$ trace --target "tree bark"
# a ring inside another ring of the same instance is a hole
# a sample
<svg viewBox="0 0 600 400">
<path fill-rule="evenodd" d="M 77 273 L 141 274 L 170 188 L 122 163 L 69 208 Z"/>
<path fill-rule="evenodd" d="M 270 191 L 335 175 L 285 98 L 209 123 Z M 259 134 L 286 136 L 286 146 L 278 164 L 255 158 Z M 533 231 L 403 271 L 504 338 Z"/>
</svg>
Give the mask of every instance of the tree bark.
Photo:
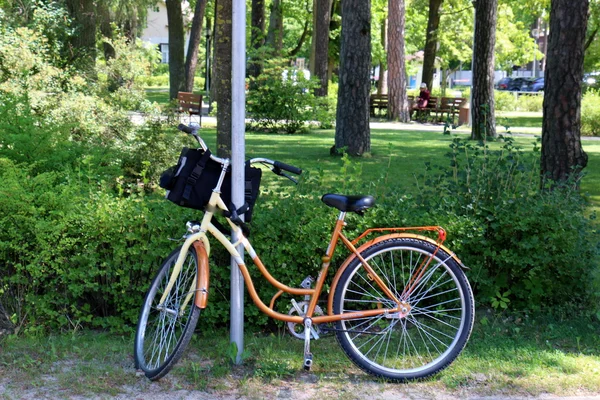
<svg viewBox="0 0 600 400">
<path fill-rule="evenodd" d="M 232 0 L 218 0 L 215 21 L 215 76 L 214 83 L 217 106 L 217 155 L 220 157 L 231 157 L 231 125 L 232 121 L 231 98 L 232 87 L 231 86 L 231 76 L 232 64 L 231 60 L 232 52 Z"/>
<path fill-rule="evenodd" d="M 8 314 L 5 310 L 2 304 L 1 299 L 0 302 L 0 336 L 3 334 L 10 334 L 14 332 L 14 326 L 10 320 Z"/>
<path fill-rule="evenodd" d="M 405 0 L 388 0 L 389 19 L 388 26 L 388 83 L 389 89 L 388 112 L 388 118 L 392 120 L 398 120 L 402 122 L 408 122 L 410 119 L 410 113 L 407 98 L 407 83 L 405 65 Z"/>
<path fill-rule="evenodd" d="M 386 72 L 386 67 L 382 61 L 380 61 L 379 66 L 379 75 L 377 83 L 377 94 L 384 94 L 388 93 L 388 80 Z M 388 39 L 388 17 L 385 17 L 381 22 L 381 41 L 383 45 L 384 51 L 389 56 L 388 52 L 389 48 Z"/>
<path fill-rule="evenodd" d="M 550 31 L 548 43 L 548 53 L 545 72 L 545 80 L 543 112 L 541 165 L 541 187 L 548 187 L 554 182 L 566 182 L 570 179 L 577 181 L 582 169 L 587 165 L 588 157 L 582 148 L 580 139 L 581 117 L 581 102 L 584 52 L 589 4 L 589 0 L 551 0 Z"/>
<path fill-rule="evenodd" d="M 199 47 L 202 31 L 202 27 L 207 1 L 208 0 L 197 0 L 191 29 L 185 64 L 184 87 L 184 91 L 189 92 L 193 92 L 194 82 L 194 77 L 197 66 Z"/>
<path fill-rule="evenodd" d="M 283 17 L 282 0 L 273 0 L 270 11 L 270 16 L 268 32 L 267 31 L 266 45 L 272 48 L 276 57 L 281 56 L 283 45 Z"/>
<path fill-rule="evenodd" d="M 315 46 L 314 75 L 320 80 L 320 87 L 315 90 L 315 96 L 327 96 L 328 92 L 328 81 L 329 41 L 329 32 L 331 5 L 331 0 L 316 0 L 317 7 L 316 12 L 316 22 L 314 38 L 315 42 Z"/>
<path fill-rule="evenodd" d="M 361 155 L 370 151 L 369 105 L 370 85 L 371 50 L 371 0 L 343 0 L 342 5 L 342 24 L 338 98 L 336 121 L 335 148 L 339 151 L 345 147 L 350 155 Z"/>
<path fill-rule="evenodd" d="M 440 22 L 440 10 L 443 0 L 429 0 L 429 13 L 424 52 L 424 56 L 422 74 L 422 81 L 426 83 L 428 88 L 431 90 L 433 86 L 433 78 L 435 67 L 435 62 L 438 45 L 438 30 Z"/>
<path fill-rule="evenodd" d="M 482 139 L 487 136 L 496 138 L 495 121 L 494 80 L 495 59 L 494 55 L 495 41 L 495 34 L 497 19 L 498 0 L 478 0 L 475 7 L 475 23 L 473 65 L 472 103 L 471 105 L 472 127 L 471 139 Z"/>
<path fill-rule="evenodd" d="M 257 52 L 264 46 L 265 40 L 265 0 L 252 0 L 251 13 L 251 47 Z M 248 66 L 248 75 L 257 78 L 262 73 L 262 63 L 261 58 L 256 53 L 251 57 L 251 61 Z"/>
<path fill-rule="evenodd" d="M 178 92 L 182 90 L 183 86 L 184 70 L 184 33 L 182 9 L 181 0 L 166 0 L 167 15 L 168 23 L 169 49 L 169 79 L 170 89 L 169 93 L 170 99 L 176 99 Z"/>
<path fill-rule="evenodd" d="M 110 11 L 108 7 L 108 3 L 100 0 L 97 4 L 97 9 L 99 20 L 99 25 L 100 31 L 103 37 L 112 40 L 113 38 L 113 31 L 111 25 L 111 16 Z M 104 40 L 102 42 L 103 51 L 105 60 L 109 60 L 115 57 L 115 49 L 108 41 Z"/>
<path fill-rule="evenodd" d="M 77 68 L 95 77 L 96 45 L 96 8 L 93 0 L 66 0 L 67 8 L 71 17 L 75 23 L 76 33 L 72 38 L 73 54 L 72 58 Z"/>
</svg>

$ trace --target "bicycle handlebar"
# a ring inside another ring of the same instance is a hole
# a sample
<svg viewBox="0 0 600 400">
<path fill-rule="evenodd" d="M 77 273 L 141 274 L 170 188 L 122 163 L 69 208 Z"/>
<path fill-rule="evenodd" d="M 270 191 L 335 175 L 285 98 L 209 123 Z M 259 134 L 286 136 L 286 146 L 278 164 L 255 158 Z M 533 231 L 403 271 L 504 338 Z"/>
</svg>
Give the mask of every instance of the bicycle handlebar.
<svg viewBox="0 0 600 400">
<path fill-rule="evenodd" d="M 287 178 L 297 184 L 298 180 L 282 172 L 282 170 L 298 175 L 302 173 L 301 169 L 297 167 L 278 161 L 271 160 L 266 158 L 252 158 L 249 163 L 258 163 L 267 164 L 272 166 L 271 171 L 276 174 Z M 209 150 L 203 139 L 198 134 L 200 127 L 198 126 L 188 126 L 180 123 L 177 128 L 181 131 L 192 135 L 198 142 L 204 151 Z M 222 164 L 230 164 L 230 160 L 226 158 L 220 158 L 211 154 L 211 159 Z"/>
<path fill-rule="evenodd" d="M 303 172 L 302 171 L 301 169 L 294 166 L 290 165 L 277 161 L 274 162 L 274 167 L 282 169 L 295 174 L 299 175 Z"/>
</svg>

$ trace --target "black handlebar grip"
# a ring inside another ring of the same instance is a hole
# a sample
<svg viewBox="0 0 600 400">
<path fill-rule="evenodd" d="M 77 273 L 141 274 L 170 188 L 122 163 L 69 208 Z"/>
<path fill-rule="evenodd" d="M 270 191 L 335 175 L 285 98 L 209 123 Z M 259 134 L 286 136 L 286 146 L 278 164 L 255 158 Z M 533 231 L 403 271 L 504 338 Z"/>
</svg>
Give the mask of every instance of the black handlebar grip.
<svg viewBox="0 0 600 400">
<path fill-rule="evenodd" d="M 301 169 L 294 166 L 289 165 L 275 160 L 274 165 L 277 168 L 279 168 L 295 174 L 299 175 L 303 172 L 302 171 Z"/>
<path fill-rule="evenodd" d="M 179 124 L 178 127 L 179 130 L 189 134 L 193 133 L 194 129 L 183 124 Z"/>
</svg>

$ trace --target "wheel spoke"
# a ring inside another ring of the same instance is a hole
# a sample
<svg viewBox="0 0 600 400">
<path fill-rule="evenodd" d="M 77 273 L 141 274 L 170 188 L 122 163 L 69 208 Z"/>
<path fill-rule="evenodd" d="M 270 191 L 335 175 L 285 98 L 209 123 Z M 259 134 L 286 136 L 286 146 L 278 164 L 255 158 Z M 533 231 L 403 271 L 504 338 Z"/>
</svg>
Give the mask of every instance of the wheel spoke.
<svg viewBox="0 0 600 400">
<path fill-rule="evenodd" d="M 136 364 L 144 370 L 150 379 L 158 379 L 166 374 L 180 357 L 192 334 L 200 311 L 194 305 L 192 298 L 183 310 L 185 301 L 196 278 L 197 268 L 197 260 L 194 252 L 190 250 L 187 254 L 180 272 L 176 277 L 173 285 L 162 304 L 159 303 L 167 287 L 179 252 L 174 252 L 163 264 L 151 286 L 145 301 L 137 331 L 135 348 L 136 356 Z"/>
<path fill-rule="evenodd" d="M 369 372 L 391 379 L 412 379 L 428 376 L 445 367 L 455 358 L 465 345 L 472 327 L 472 295 L 465 277 L 457 263 L 442 250 L 427 242 L 409 238 L 398 238 L 375 244 L 361 254 L 397 298 L 401 298 L 407 306 L 407 313 L 385 314 L 340 321 L 337 326 L 341 328 L 336 334 L 343 348 L 357 364 Z M 386 296 L 368 275 L 360 262 L 356 261 L 349 265 L 342 275 L 335 293 L 334 312 L 357 312 L 381 308 L 396 308 L 395 302 Z M 429 265 L 415 285 L 415 275 L 422 265 Z"/>
</svg>

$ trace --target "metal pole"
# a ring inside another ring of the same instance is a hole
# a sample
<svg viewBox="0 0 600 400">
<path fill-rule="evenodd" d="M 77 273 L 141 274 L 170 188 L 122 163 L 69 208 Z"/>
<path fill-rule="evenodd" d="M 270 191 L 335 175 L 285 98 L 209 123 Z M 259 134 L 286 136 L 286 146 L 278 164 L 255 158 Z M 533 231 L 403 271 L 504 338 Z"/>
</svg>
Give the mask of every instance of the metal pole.
<svg viewBox="0 0 600 400">
<path fill-rule="evenodd" d="M 233 0 L 232 5 L 232 129 L 232 202 L 239 207 L 244 203 L 244 192 L 245 188 L 244 181 L 245 143 L 245 97 L 246 45 L 246 5 L 245 0 Z M 236 344 L 238 352 L 235 362 L 240 365 L 243 349 L 243 342 L 244 312 L 243 308 L 244 290 L 244 284 L 243 277 L 233 258 L 231 264 L 231 270 L 230 341 Z M 238 250 L 243 258 L 243 246 L 239 245 Z M 231 241 L 235 242 L 239 239 L 233 236 Z"/>
</svg>

